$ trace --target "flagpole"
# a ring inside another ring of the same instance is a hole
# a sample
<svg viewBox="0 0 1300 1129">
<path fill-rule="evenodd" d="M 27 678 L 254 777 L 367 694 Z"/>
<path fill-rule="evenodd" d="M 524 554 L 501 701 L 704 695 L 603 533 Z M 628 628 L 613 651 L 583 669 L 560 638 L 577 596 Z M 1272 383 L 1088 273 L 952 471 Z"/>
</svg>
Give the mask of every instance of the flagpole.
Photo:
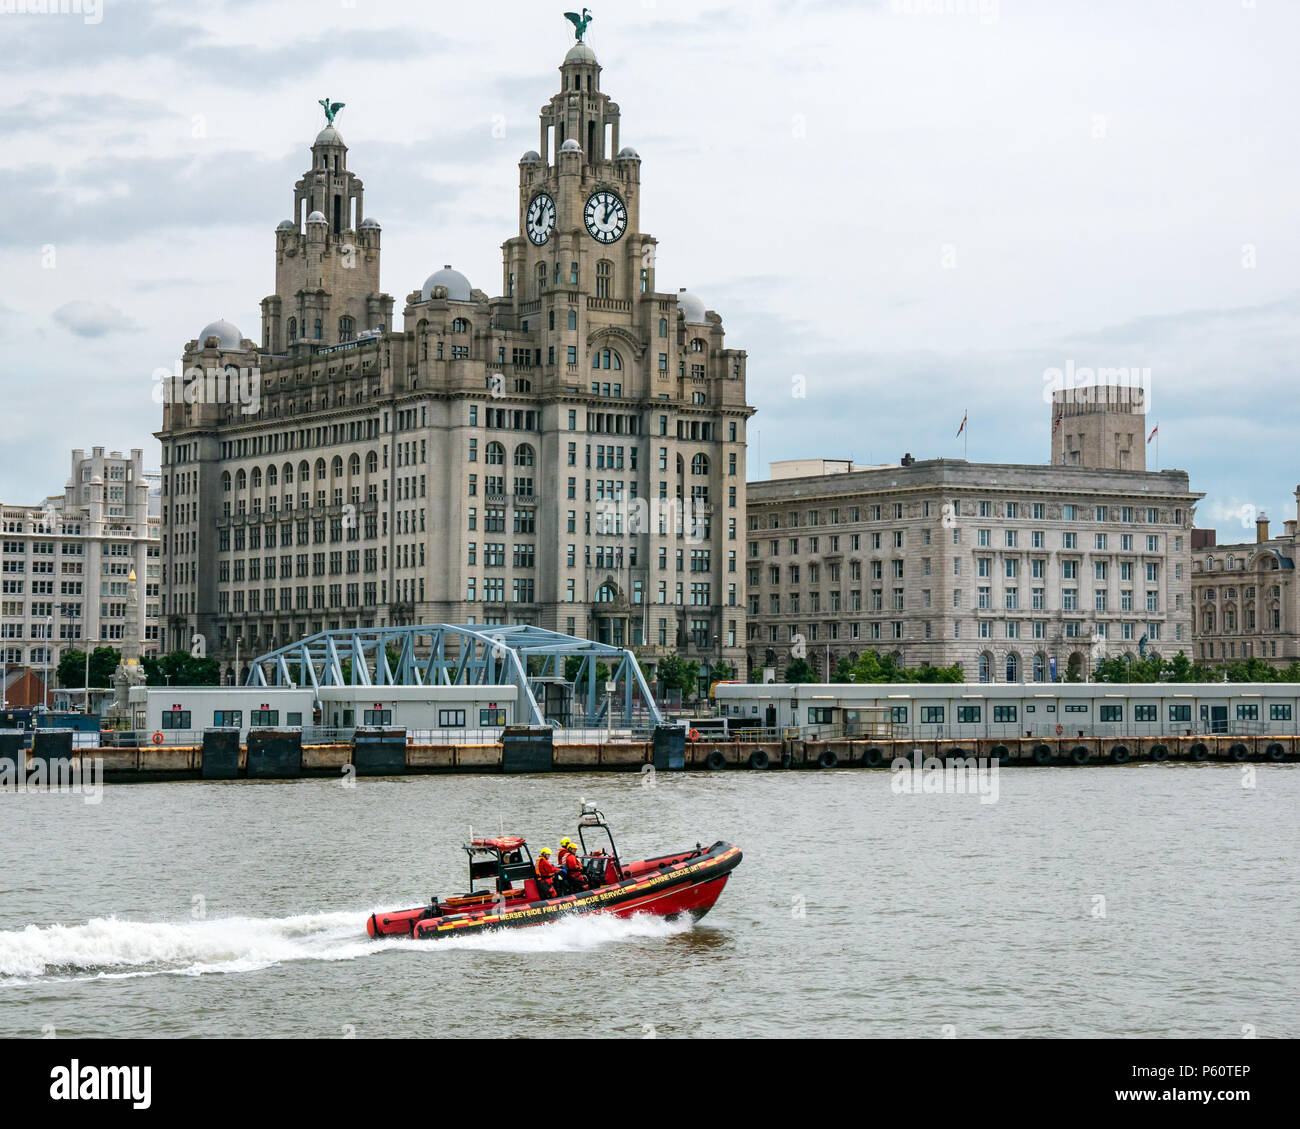
<svg viewBox="0 0 1300 1129">
<path fill-rule="evenodd" d="M 964 409 L 964 421 L 963 430 L 964 450 L 963 457 L 964 461 L 968 461 L 968 440 L 969 436 L 968 419 L 968 409 Z"/>
</svg>

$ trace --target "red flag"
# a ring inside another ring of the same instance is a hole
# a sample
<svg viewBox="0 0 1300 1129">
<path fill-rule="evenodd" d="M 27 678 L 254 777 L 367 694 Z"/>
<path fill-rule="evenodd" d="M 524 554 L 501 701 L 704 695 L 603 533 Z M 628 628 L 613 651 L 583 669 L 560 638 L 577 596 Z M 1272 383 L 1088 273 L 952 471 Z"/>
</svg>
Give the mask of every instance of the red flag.
<svg viewBox="0 0 1300 1129">
<path fill-rule="evenodd" d="M 963 420 L 956 435 L 959 437 L 965 429 L 967 424 L 968 413 L 963 415 Z"/>
<path fill-rule="evenodd" d="M 1063 419 L 1063 409 L 1058 415 L 1055 420 L 1053 426 L 1053 433 L 1054 435 Z"/>
<path fill-rule="evenodd" d="M 1150 443 L 1156 435 L 1158 431 L 1158 423 L 1152 430 L 1148 437 L 1147 442 L 1149 445 Z"/>
</svg>

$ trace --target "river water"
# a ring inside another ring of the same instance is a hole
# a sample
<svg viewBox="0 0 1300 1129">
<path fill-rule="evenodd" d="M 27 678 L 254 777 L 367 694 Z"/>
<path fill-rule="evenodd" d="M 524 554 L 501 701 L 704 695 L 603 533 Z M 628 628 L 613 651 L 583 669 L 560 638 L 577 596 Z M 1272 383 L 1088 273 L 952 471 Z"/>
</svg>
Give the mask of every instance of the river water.
<svg viewBox="0 0 1300 1129">
<path fill-rule="evenodd" d="M 98 805 L 68 794 L 0 793 L 0 1036 L 530 1036 L 1223 1037 L 1300 1035 L 1299 766 L 1198 764 L 1004 770 L 993 804 L 973 795 L 896 793 L 887 771 L 419 777 L 357 781 L 231 782 L 107 785 Z M 597 800 L 614 827 L 621 854 L 632 858 L 726 838 L 746 853 L 712 914 L 696 924 L 590 919 L 440 942 L 369 941 L 363 923 L 371 910 L 412 906 L 465 887 L 464 837 L 505 827 L 528 835 L 533 849 L 573 832 L 581 798 Z"/>
</svg>

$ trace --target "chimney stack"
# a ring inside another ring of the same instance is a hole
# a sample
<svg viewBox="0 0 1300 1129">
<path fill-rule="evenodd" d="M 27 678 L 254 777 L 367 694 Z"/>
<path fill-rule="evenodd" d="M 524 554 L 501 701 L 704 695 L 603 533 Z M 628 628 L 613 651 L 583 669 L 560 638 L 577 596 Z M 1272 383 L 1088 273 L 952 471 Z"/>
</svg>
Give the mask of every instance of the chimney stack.
<svg viewBox="0 0 1300 1129">
<path fill-rule="evenodd" d="M 1261 512 L 1256 518 L 1257 536 L 1257 544 L 1263 544 L 1269 540 L 1269 519 L 1267 514 Z"/>
</svg>

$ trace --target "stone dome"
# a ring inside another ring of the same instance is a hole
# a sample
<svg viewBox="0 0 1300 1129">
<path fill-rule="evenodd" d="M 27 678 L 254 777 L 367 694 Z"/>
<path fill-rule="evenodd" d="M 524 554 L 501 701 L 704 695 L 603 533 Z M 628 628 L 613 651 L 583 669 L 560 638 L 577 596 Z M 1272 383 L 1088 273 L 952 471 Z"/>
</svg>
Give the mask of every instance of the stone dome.
<svg viewBox="0 0 1300 1129">
<path fill-rule="evenodd" d="M 564 60 L 565 64 L 576 63 L 582 63 L 597 64 L 597 58 L 595 52 L 584 42 L 578 42 L 567 53 Z"/>
<path fill-rule="evenodd" d="M 639 153 L 633 148 L 629 146 L 622 149 L 617 155 L 617 159 L 622 160 L 640 160 Z"/>
<path fill-rule="evenodd" d="M 677 298 L 678 306 L 688 324 L 707 324 L 705 303 L 699 298 L 689 292 L 684 288 L 680 288 Z"/>
<path fill-rule="evenodd" d="M 560 152 L 582 152 L 581 144 L 574 138 L 569 138 L 564 141 L 560 148 Z"/>
<path fill-rule="evenodd" d="M 314 144 L 331 144 L 344 145 L 344 141 L 339 133 L 333 125 L 329 124 L 317 134 Z"/>
<path fill-rule="evenodd" d="M 218 346 L 223 349 L 240 349 L 242 345 L 243 335 L 235 325 L 223 319 L 218 319 L 202 329 L 197 338 L 198 345 L 201 350 L 207 338 L 215 336 L 218 340 Z"/>
<path fill-rule="evenodd" d="M 308 215 L 306 223 L 310 224 L 317 223 L 324 224 L 328 224 L 328 220 L 324 214 L 318 210 L 314 210 Z"/>
<path fill-rule="evenodd" d="M 381 229 L 380 223 L 372 217 L 366 217 L 360 224 L 361 229 Z"/>
<path fill-rule="evenodd" d="M 442 287 L 446 288 L 448 300 L 468 302 L 472 300 L 472 288 L 468 279 L 449 265 L 445 265 L 442 269 L 431 274 L 425 281 L 422 288 L 422 300 L 429 300 L 435 288 Z"/>
<path fill-rule="evenodd" d="M 542 159 L 539 153 L 533 150 L 529 150 L 520 159 L 520 164 L 531 163 L 540 163 Z"/>
<path fill-rule="evenodd" d="M 297 226 L 295 222 L 289 218 L 280 222 L 277 226 L 276 231 L 293 231 L 297 230 Z"/>
</svg>

